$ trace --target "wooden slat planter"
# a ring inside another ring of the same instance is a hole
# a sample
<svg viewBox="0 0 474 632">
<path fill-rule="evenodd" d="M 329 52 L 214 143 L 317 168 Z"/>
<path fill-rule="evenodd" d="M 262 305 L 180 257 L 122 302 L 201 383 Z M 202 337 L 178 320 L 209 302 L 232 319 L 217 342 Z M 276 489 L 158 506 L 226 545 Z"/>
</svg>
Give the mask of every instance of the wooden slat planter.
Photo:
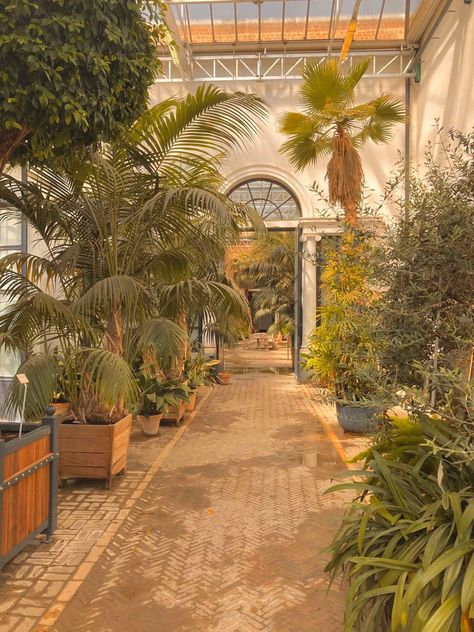
<svg viewBox="0 0 474 632">
<path fill-rule="evenodd" d="M 41 425 L 25 424 L 23 428 L 23 436 L 8 441 L 0 440 L 0 568 L 19 553 L 22 549 L 41 533 L 52 534 L 56 526 L 57 514 L 58 420 L 51 416 L 44 419 Z M 18 424 L 2 424 L 2 430 L 18 432 Z"/>
<path fill-rule="evenodd" d="M 82 424 L 61 424 L 59 435 L 59 478 L 61 482 L 70 478 L 106 479 L 106 488 L 109 488 L 113 477 L 126 470 L 129 443 L 132 424 L 132 415 L 128 415 L 114 424 L 104 425 Z"/>
<path fill-rule="evenodd" d="M 163 416 L 163 420 L 168 421 L 174 421 L 175 426 L 179 426 L 181 421 L 185 414 L 186 410 L 186 404 L 183 400 L 178 406 L 171 406 L 168 410 Z"/>
</svg>

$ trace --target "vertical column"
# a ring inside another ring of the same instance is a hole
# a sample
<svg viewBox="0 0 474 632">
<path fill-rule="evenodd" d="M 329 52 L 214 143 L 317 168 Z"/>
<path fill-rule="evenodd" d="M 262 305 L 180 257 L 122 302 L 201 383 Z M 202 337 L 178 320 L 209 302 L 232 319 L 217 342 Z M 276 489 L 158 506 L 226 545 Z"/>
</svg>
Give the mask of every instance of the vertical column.
<svg viewBox="0 0 474 632">
<path fill-rule="evenodd" d="M 2 549 L 3 533 L 4 526 L 3 515 L 3 507 L 4 491 L 3 487 L 4 479 L 4 470 L 5 448 L 5 440 L 0 439 L 0 570 L 4 564 L 4 557 Z"/>
<path fill-rule="evenodd" d="M 302 345 L 303 351 L 307 349 L 308 343 L 308 338 L 315 326 L 317 294 L 316 263 L 316 237 L 313 233 L 309 235 L 303 235 L 303 272 L 302 295 L 303 324 L 302 339 Z"/>
<path fill-rule="evenodd" d="M 46 531 L 47 535 L 51 536 L 57 525 L 57 504 L 58 484 L 59 438 L 59 421 L 55 414 L 55 408 L 51 406 L 46 409 L 46 415 L 42 421 L 42 425 L 49 426 L 50 430 L 50 450 L 53 456 L 53 459 L 50 464 L 49 501 L 49 514 L 48 527 Z"/>
</svg>

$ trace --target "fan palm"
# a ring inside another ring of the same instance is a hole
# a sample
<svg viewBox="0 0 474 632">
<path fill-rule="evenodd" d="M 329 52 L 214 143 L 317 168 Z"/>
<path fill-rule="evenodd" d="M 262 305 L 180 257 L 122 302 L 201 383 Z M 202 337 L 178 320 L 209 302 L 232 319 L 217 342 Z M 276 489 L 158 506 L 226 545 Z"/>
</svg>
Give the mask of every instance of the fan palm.
<svg viewBox="0 0 474 632">
<path fill-rule="evenodd" d="M 170 99 L 149 110 L 116 146 L 101 154 L 69 164 L 62 174 L 46 169 L 32 172 L 28 185 L 5 174 L 0 177 L 0 199 L 4 199 L 3 219 L 22 216 L 39 235 L 36 254 L 14 253 L 0 259 L 0 291 L 13 302 L 0 317 L 0 344 L 4 348 L 28 353 L 22 371 L 28 374 L 32 385 L 27 414 L 37 416 L 52 395 L 51 385 L 59 356 L 74 387 L 71 392 L 77 415 L 84 420 L 94 413 L 120 417 L 129 400 L 136 398 L 136 383 L 131 369 L 147 354 L 166 364 L 186 347 L 185 314 L 198 308 L 214 316 L 243 308 L 241 295 L 218 271 L 214 261 L 223 257 L 226 244 L 237 238 L 239 226 L 249 222 L 248 211 L 220 194 L 222 162 L 226 151 L 254 137 L 267 108 L 254 95 L 230 94 L 209 86 L 181 100 Z M 8 402 L 10 409 L 18 405 L 18 389 L 13 385 Z"/>
<path fill-rule="evenodd" d="M 303 74 L 303 84 L 300 90 L 300 101 L 304 112 L 286 112 L 281 119 L 280 131 L 289 138 L 281 147 L 281 152 L 287 154 L 293 166 L 300 171 L 325 156 L 330 156 L 327 171 L 330 204 L 338 204 L 344 209 L 346 222 L 355 226 L 358 222 L 357 210 L 362 197 L 363 171 L 359 150 L 369 141 L 379 144 L 389 142 L 393 125 L 404 120 L 404 108 L 400 102 L 385 94 L 359 105 L 355 105 L 356 87 L 368 68 L 369 60 L 354 65 L 347 74 L 343 73 L 335 60 L 329 59 L 318 64 L 306 65 Z"/>
</svg>

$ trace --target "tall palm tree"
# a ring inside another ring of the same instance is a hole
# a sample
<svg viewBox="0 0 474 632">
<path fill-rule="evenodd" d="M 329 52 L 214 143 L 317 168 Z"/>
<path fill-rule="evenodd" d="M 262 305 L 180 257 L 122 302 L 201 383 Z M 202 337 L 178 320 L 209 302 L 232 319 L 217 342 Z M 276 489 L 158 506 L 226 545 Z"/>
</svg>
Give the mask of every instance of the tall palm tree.
<svg viewBox="0 0 474 632">
<path fill-rule="evenodd" d="M 344 209 L 346 221 L 354 226 L 358 223 L 358 207 L 362 198 L 363 170 L 359 150 L 369 141 L 379 144 L 389 142 L 393 125 L 404 120 L 404 108 L 402 103 L 385 94 L 364 103 L 356 105 L 356 87 L 368 68 L 369 60 L 356 64 L 345 74 L 333 58 L 317 64 L 307 65 L 303 73 L 303 81 L 299 99 L 304 112 L 288 112 L 283 115 L 280 124 L 280 131 L 289 138 L 281 147 L 281 152 L 287 154 L 293 166 L 300 171 L 325 156 L 330 156 L 327 171 L 330 204 L 338 204 Z"/>
<path fill-rule="evenodd" d="M 220 193 L 223 156 L 231 149 L 254 137 L 267 107 L 254 95 L 230 94 L 208 86 L 181 100 L 171 99 L 149 110 L 119 143 L 100 154 L 69 163 L 62 174 L 46 169 L 33 171 L 27 185 L 6 174 L 0 175 L 0 197 L 4 202 L 0 220 L 21 215 L 39 235 L 37 253 L 12 253 L 0 259 L 0 291 L 13 302 L 0 317 L 0 347 L 28 353 L 21 370 L 31 379 L 27 415 L 36 417 L 52 395 L 55 377 L 60 370 L 67 373 L 70 383 L 78 382 L 72 395 L 77 415 L 84 420 L 96 415 L 120 416 L 128 401 L 137 395 L 132 367 L 151 351 L 163 363 L 182 352 L 186 345 L 185 313 L 199 308 L 216 318 L 221 314 L 245 309 L 240 294 L 218 270 L 214 261 L 223 257 L 226 244 L 237 238 L 240 225 L 249 225 L 248 211 Z M 11 408 L 18 404 L 19 393 L 15 380 L 8 399 Z"/>
</svg>

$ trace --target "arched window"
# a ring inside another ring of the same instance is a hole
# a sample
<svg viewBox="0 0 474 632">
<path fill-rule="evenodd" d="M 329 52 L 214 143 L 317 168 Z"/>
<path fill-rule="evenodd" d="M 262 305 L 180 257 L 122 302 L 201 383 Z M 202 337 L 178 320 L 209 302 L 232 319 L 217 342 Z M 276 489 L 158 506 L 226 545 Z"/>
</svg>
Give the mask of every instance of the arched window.
<svg viewBox="0 0 474 632">
<path fill-rule="evenodd" d="M 259 178 L 245 181 L 234 188 L 229 195 L 230 199 L 236 202 L 247 204 L 255 209 L 265 222 L 292 220 L 298 219 L 300 215 L 300 209 L 299 204 L 294 195 L 287 187 L 276 181 L 264 178 Z"/>
</svg>

